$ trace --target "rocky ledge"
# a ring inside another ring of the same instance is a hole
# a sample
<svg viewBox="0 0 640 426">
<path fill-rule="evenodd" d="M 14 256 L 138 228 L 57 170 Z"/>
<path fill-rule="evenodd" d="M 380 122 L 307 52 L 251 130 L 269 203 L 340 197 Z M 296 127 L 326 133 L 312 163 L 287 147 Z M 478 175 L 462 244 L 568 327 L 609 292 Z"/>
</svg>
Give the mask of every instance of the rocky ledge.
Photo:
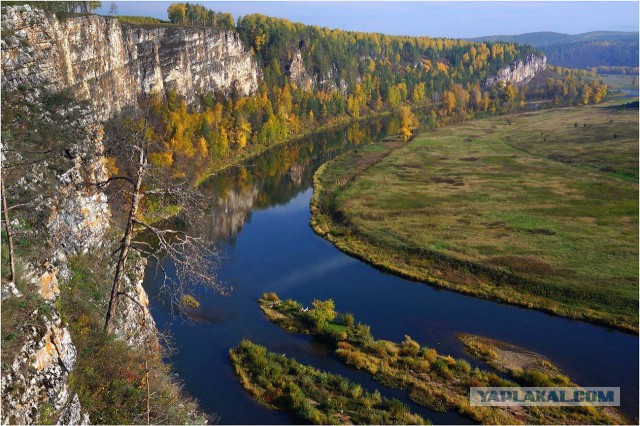
<svg viewBox="0 0 640 426">
<path fill-rule="evenodd" d="M 520 85 L 525 84 L 533 78 L 538 73 L 546 68 L 547 62 L 546 56 L 542 55 L 530 55 L 525 58 L 514 61 L 510 65 L 499 70 L 497 74 L 487 78 L 484 83 L 484 88 L 489 88 L 498 83 L 498 82 L 519 84 Z"/>
<path fill-rule="evenodd" d="M 63 20 L 27 5 L 2 8 L 2 88 L 15 89 L 23 85 L 36 86 L 45 82 L 50 90 L 71 89 L 78 99 L 91 101 L 99 119 L 107 119 L 128 106 L 135 105 L 138 94 L 174 90 L 191 102 L 195 102 L 199 93 L 215 92 L 227 95 L 234 93 L 244 96 L 255 93 L 262 73 L 254 58 L 235 31 L 223 31 L 206 28 L 184 27 L 169 25 L 144 26 L 120 23 L 116 18 L 93 15 L 74 16 Z"/>
</svg>

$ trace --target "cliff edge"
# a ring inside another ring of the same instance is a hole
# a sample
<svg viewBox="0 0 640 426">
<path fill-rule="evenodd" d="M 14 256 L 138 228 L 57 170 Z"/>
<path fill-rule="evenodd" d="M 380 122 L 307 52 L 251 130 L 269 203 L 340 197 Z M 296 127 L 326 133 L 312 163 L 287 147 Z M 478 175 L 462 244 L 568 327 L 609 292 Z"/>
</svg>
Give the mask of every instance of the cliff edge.
<svg viewBox="0 0 640 426">
<path fill-rule="evenodd" d="M 538 73 L 546 69 L 547 59 L 545 55 L 528 55 L 527 57 L 514 61 L 509 65 L 499 70 L 497 74 L 487 78 L 484 83 L 484 88 L 489 88 L 498 83 L 498 82 L 511 83 L 522 85 L 528 82 Z"/>
<path fill-rule="evenodd" d="M 222 31 L 209 28 L 185 27 L 174 25 L 136 25 L 121 23 L 115 18 L 92 15 L 71 16 L 65 20 L 26 5 L 3 8 L 2 23 L 2 87 L 7 89 L 44 84 L 46 88 L 55 91 L 70 89 L 78 99 L 91 101 L 99 119 L 104 120 L 114 115 L 126 106 L 135 105 L 138 94 L 163 93 L 171 88 L 192 104 L 199 94 L 214 92 L 227 96 L 233 93 L 243 96 L 255 93 L 262 75 L 260 68 L 235 31 Z"/>
</svg>

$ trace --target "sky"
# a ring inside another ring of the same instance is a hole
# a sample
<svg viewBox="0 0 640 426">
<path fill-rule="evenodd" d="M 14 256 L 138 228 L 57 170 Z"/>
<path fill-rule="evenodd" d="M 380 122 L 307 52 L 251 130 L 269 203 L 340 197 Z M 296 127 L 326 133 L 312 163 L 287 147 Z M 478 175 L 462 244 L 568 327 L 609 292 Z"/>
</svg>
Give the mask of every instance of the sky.
<svg viewBox="0 0 640 426">
<path fill-rule="evenodd" d="M 560 2 L 551 1 L 541 2 L 508 1 L 498 2 L 351 2 L 235 2 L 229 1 L 223 2 L 193 1 L 218 12 L 231 12 L 235 19 L 246 14 L 259 13 L 303 23 L 347 30 L 374 32 L 396 35 L 420 35 L 436 37 L 467 38 L 491 35 L 517 34 L 540 31 L 550 31 L 574 34 L 592 31 L 638 31 L 639 2 L 586 1 Z M 116 1 L 119 15 L 139 15 L 167 19 L 166 6 L 178 0 L 166 2 Z M 103 7 L 96 12 L 107 15 L 112 1 L 102 1 Z"/>
</svg>

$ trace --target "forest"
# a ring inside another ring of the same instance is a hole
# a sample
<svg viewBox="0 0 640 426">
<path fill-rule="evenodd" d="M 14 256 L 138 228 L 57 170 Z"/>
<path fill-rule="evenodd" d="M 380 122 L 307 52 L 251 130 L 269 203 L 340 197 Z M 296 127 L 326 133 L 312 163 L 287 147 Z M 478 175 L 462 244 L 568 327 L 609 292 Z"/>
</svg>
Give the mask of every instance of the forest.
<svg viewBox="0 0 640 426">
<path fill-rule="evenodd" d="M 482 86 L 484 80 L 515 59 L 538 52 L 530 46 L 507 43 L 481 43 L 439 38 L 392 36 L 327 29 L 260 15 L 249 15 L 238 19 L 237 30 L 260 64 L 265 76 L 257 93 L 248 97 L 233 96 L 226 98 L 214 93 L 202 94 L 199 107 L 191 108 L 172 91 L 151 100 L 155 139 L 151 161 L 172 170 L 175 176 L 197 180 L 209 170 L 258 147 L 265 148 L 305 134 L 313 129 L 377 114 L 399 111 L 403 106 L 426 113 L 428 126 L 434 127 L 475 117 L 513 111 L 524 106 L 528 98 L 549 100 L 553 105 L 599 103 L 607 91 L 595 74 L 562 69 L 553 74 L 554 80 L 533 90 L 513 84 L 498 84 L 488 88 Z M 227 30 L 233 21 L 231 15 L 210 11 L 199 5 L 177 3 L 167 7 L 171 22 L 182 25 L 208 26 Z M 292 71 L 292 65 L 298 53 L 302 59 L 302 70 Z M 405 123 L 414 122 L 405 113 Z"/>
<path fill-rule="evenodd" d="M 510 42 L 527 44 L 543 50 L 550 64 L 568 67 L 585 69 L 595 67 L 638 67 L 638 32 L 598 31 L 579 34 L 567 34 L 552 32 L 538 32 L 515 35 L 500 35 L 476 38 L 471 41 L 498 42 Z"/>
<path fill-rule="evenodd" d="M 199 105 L 189 105 L 174 92 L 157 94 L 150 101 L 151 163 L 171 170 L 173 176 L 197 181 L 207 173 L 249 153 L 259 151 L 318 129 L 375 115 L 399 112 L 403 106 L 426 115 L 426 125 L 432 127 L 476 117 L 516 111 L 532 101 L 558 106 L 599 103 L 606 94 L 606 87 L 595 73 L 559 68 L 549 74 L 549 79 L 532 87 L 500 83 L 488 88 L 483 85 L 486 78 L 517 59 L 541 52 L 528 45 L 500 42 L 476 42 L 456 39 L 398 36 L 323 28 L 255 14 L 244 16 L 235 21 L 231 14 L 212 11 L 201 5 L 175 2 L 167 7 L 169 22 L 147 17 L 119 16 L 119 20 L 131 23 L 202 27 L 228 31 L 235 30 L 253 53 L 263 73 L 263 80 L 256 94 L 246 97 L 234 95 L 227 98 L 217 93 L 202 93 Z M 99 2 L 15 2 L 33 4 L 55 13 L 88 12 L 100 6 Z M 416 121 L 404 112 L 405 125 L 401 133 L 409 135 L 409 123 Z M 112 120 L 116 125 L 123 117 Z"/>
</svg>

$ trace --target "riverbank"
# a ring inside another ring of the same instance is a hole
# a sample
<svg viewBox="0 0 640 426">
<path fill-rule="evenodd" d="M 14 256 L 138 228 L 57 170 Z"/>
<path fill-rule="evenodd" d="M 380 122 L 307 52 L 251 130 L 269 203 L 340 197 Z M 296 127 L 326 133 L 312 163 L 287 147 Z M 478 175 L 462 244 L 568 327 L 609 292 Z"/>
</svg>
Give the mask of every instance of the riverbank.
<svg viewBox="0 0 640 426">
<path fill-rule="evenodd" d="M 564 382 L 570 382 L 564 373 L 547 358 L 545 356 L 511 344 L 482 336 L 474 335 L 465 333 L 461 333 L 456 336 L 464 345 L 466 351 L 473 357 L 485 362 L 495 369 L 503 373 L 518 377 L 522 376 L 522 372 L 539 372 L 546 376 L 555 376 L 564 375 L 561 379 Z"/>
<path fill-rule="evenodd" d="M 345 252 L 383 270 L 459 292 L 606 325 L 637 334 L 637 111 L 605 105 L 509 115 L 463 123 L 421 134 L 404 147 L 374 145 L 345 154 L 322 166 L 314 177 L 311 227 L 319 234 Z"/>
<path fill-rule="evenodd" d="M 529 368 L 530 364 L 522 363 L 523 369 L 512 376 L 516 383 L 498 376 L 495 372 L 472 367 L 467 361 L 438 353 L 435 349 L 423 346 L 406 334 L 403 343 L 375 339 L 369 326 L 356 321 L 353 315 L 336 313 L 332 300 L 313 302 L 313 308 L 305 309 L 295 300 L 280 300 L 275 293 L 265 293 L 259 302 L 261 309 L 270 321 L 289 332 L 307 334 L 328 342 L 335 348 L 335 355 L 344 363 L 367 373 L 384 386 L 406 390 L 410 399 L 416 403 L 437 411 L 456 411 L 474 421 L 486 424 L 566 424 L 627 423 L 626 419 L 616 410 L 608 411 L 591 407 L 520 407 L 515 410 L 503 407 L 477 407 L 469 405 L 469 387 L 498 386 L 574 386 L 567 377 L 555 372 L 549 374 Z"/>
<path fill-rule="evenodd" d="M 211 177 L 232 167 L 242 164 L 267 152 L 272 149 L 282 145 L 294 142 L 310 136 L 345 126 L 354 123 L 363 122 L 392 115 L 394 112 L 392 109 L 383 111 L 368 113 L 356 118 L 349 116 L 345 116 L 328 123 L 307 130 L 283 141 L 266 146 L 257 144 L 251 146 L 249 150 L 242 152 L 212 166 L 209 171 L 197 179 L 195 185 L 198 186 Z"/>
</svg>

